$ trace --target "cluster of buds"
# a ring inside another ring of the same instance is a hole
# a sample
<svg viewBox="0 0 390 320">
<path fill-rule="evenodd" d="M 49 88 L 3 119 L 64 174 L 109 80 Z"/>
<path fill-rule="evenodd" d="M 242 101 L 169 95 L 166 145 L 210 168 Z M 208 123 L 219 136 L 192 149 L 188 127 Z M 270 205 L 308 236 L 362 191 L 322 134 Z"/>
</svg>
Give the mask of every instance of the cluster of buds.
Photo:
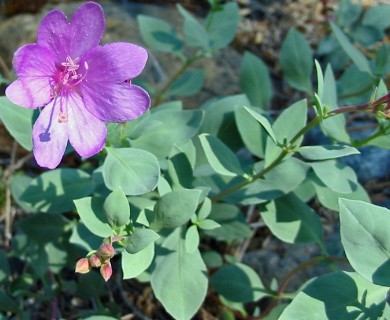
<svg viewBox="0 0 390 320">
<path fill-rule="evenodd" d="M 84 274 L 89 272 L 93 267 L 100 268 L 100 272 L 105 281 L 109 280 L 112 274 L 112 269 L 110 259 L 114 256 L 115 252 L 114 248 L 111 244 L 105 243 L 100 246 L 98 250 L 90 252 L 85 258 L 80 258 L 76 264 L 75 271 L 76 272 Z"/>
</svg>

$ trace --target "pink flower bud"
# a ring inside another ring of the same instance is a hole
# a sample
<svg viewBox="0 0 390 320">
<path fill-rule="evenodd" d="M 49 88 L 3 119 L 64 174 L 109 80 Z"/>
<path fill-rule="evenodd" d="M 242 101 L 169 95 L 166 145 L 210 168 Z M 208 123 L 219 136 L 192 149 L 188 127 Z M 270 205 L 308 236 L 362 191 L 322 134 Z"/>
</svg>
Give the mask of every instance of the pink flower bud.
<svg viewBox="0 0 390 320">
<path fill-rule="evenodd" d="M 93 254 L 93 255 L 89 257 L 89 262 L 92 267 L 100 267 L 102 263 L 101 262 L 100 258 L 95 254 Z"/>
<path fill-rule="evenodd" d="M 105 281 L 108 281 L 112 275 L 112 269 L 110 261 L 106 261 L 102 266 L 101 265 L 100 272 Z"/>
<path fill-rule="evenodd" d="M 114 247 L 110 244 L 102 244 L 100 248 L 98 249 L 97 254 L 104 260 L 109 259 L 113 257 L 115 253 L 115 251 Z"/>
<path fill-rule="evenodd" d="M 91 270 L 91 266 L 88 259 L 86 258 L 82 258 L 77 261 L 75 269 L 75 272 L 83 274 L 87 273 Z"/>
</svg>

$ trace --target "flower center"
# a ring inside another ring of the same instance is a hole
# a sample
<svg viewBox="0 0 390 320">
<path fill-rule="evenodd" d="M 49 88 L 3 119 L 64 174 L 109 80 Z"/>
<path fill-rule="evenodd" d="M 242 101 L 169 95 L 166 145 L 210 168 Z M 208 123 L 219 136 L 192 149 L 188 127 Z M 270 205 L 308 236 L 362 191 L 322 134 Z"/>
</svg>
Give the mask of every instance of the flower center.
<svg viewBox="0 0 390 320">
<path fill-rule="evenodd" d="M 69 55 L 66 57 L 66 61 L 61 63 L 61 67 L 57 68 L 58 72 L 53 79 L 53 84 L 52 88 L 51 97 L 54 98 L 63 93 L 65 94 L 70 91 L 74 90 L 77 85 L 82 82 L 86 75 L 89 67 L 86 61 L 84 63 L 84 70 L 80 70 L 80 66 L 78 63 L 80 59 L 78 58 L 72 59 Z M 61 105 L 60 112 L 58 118 L 58 123 L 64 123 L 68 122 L 68 117 L 67 113 L 63 110 Z"/>
<path fill-rule="evenodd" d="M 64 87 L 70 89 L 74 89 L 74 85 L 75 86 L 82 82 L 87 73 L 88 69 L 88 64 L 85 60 L 84 65 L 83 75 L 80 71 L 80 66 L 78 63 L 80 59 L 78 58 L 72 59 L 69 55 L 66 57 L 66 61 L 61 63 L 62 69 L 60 66 L 52 91 L 52 96 L 53 98 L 59 94 Z"/>
<path fill-rule="evenodd" d="M 79 65 L 77 63 L 79 60 L 79 58 L 75 58 L 74 60 L 68 55 L 65 62 L 61 63 L 61 65 L 65 67 L 64 74 L 61 81 L 63 85 L 70 83 L 74 84 L 73 83 L 76 79 L 76 81 L 82 77 L 82 75 L 75 72 L 79 69 Z"/>
</svg>

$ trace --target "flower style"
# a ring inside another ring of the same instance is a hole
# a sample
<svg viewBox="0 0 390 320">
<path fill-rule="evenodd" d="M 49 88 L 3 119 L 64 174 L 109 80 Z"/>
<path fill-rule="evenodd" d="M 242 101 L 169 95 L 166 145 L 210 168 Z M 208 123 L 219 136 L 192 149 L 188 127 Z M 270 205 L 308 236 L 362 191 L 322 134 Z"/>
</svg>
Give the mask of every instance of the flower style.
<svg viewBox="0 0 390 320">
<path fill-rule="evenodd" d="M 142 47 L 129 43 L 118 42 L 101 46 L 99 44 L 105 28 L 104 14 L 101 6 L 93 2 L 88 2 L 77 9 L 69 23 L 63 12 L 55 9 L 46 15 L 38 28 L 36 44 L 27 44 L 17 50 L 14 55 L 13 66 L 18 78 L 6 90 L 7 97 L 15 104 L 28 108 L 43 108 L 33 128 L 33 150 L 36 161 L 40 166 L 52 169 L 58 166 L 66 149 L 68 140 L 78 154 L 83 157 L 89 157 L 101 151 L 105 143 L 107 132 L 104 122 L 125 122 L 136 118 L 143 114 L 150 106 L 149 94 L 139 86 L 131 84 L 131 80 L 142 72 L 147 60 L 147 51 Z"/>
</svg>

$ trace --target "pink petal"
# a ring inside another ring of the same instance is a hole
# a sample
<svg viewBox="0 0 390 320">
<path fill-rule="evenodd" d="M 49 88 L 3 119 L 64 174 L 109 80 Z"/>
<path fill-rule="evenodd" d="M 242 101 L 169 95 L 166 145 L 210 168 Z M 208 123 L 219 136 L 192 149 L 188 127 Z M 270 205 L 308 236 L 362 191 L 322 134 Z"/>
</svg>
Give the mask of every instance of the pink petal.
<svg viewBox="0 0 390 320">
<path fill-rule="evenodd" d="M 59 63 L 64 62 L 66 58 L 70 51 L 70 44 L 71 40 L 70 33 L 70 26 L 64 13 L 58 10 L 53 10 L 46 15 L 41 22 L 38 28 L 37 37 L 37 43 L 41 46 L 45 47 L 51 50 L 55 53 L 57 62 Z"/>
<path fill-rule="evenodd" d="M 104 12 L 100 5 L 92 2 L 88 2 L 77 9 L 74 13 L 70 23 L 64 13 L 58 10 L 53 10 L 46 15 L 42 21 L 38 29 L 38 44 L 50 49 L 55 53 L 57 62 L 61 63 L 65 61 L 68 54 L 72 59 L 79 58 L 89 50 L 98 45 L 103 35 L 105 27 Z"/>
<path fill-rule="evenodd" d="M 147 111 L 150 105 L 150 99 L 148 93 L 140 87 L 126 83 L 113 84 L 109 84 L 102 82 L 91 85 L 83 82 L 79 87 L 82 90 L 84 103 L 89 112 L 101 120 L 107 122 L 123 122 L 135 119 Z"/>
<path fill-rule="evenodd" d="M 58 123 L 60 108 L 59 99 L 56 99 L 46 106 L 40 114 L 33 128 L 33 138 L 34 146 L 33 150 L 36 161 L 42 167 L 46 167 L 50 169 L 57 167 L 61 160 L 65 151 L 68 139 L 68 123 Z"/>
<path fill-rule="evenodd" d="M 56 70 L 55 65 L 55 59 L 53 53 L 48 49 L 35 44 L 30 44 L 22 47 L 15 52 L 13 63 L 14 70 L 20 79 L 13 82 L 6 90 L 7 97 L 14 103 L 21 106 L 29 108 L 35 108 L 40 107 L 48 103 L 51 99 L 51 82 Z"/>
<path fill-rule="evenodd" d="M 81 97 L 75 93 L 69 93 L 66 99 L 67 101 L 68 122 L 69 128 L 69 139 L 71 144 L 78 154 L 83 157 L 89 157 L 101 151 L 104 146 L 107 133 L 106 127 L 104 123 L 89 113 L 85 107 Z"/>
<path fill-rule="evenodd" d="M 28 44 L 23 46 L 16 51 L 14 55 L 13 62 L 13 67 L 18 77 L 52 77 L 55 73 L 56 69 L 55 64 L 55 57 L 53 53 L 48 49 L 44 47 L 40 46 L 36 44 Z"/>
<path fill-rule="evenodd" d="M 103 35 L 105 28 L 105 24 L 104 13 L 102 7 L 96 3 L 92 2 L 87 2 L 76 10 L 73 15 L 71 22 L 71 39 L 70 54 L 72 58 L 80 57 L 89 50 L 98 45 Z"/>
<path fill-rule="evenodd" d="M 25 81 L 19 79 L 11 83 L 6 89 L 5 93 L 9 100 L 15 104 L 27 108 L 36 108 L 41 107 L 47 104 L 50 100 L 51 87 L 47 79 L 43 78 L 30 78 L 28 79 L 24 78 Z"/>
<path fill-rule="evenodd" d="M 118 83 L 137 77 L 141 73 L 145 66 L 148 56 L 147 50 L 135 44 L 119 42 L 97 47 L 92 50 L 82 59 L 88 63 L 88 73 L 86 74 L 85 81 L 91 82 L 106 81 Z M 84 65 L 84 61 L 81 61 L 80 65 Z"/>
</svg>

